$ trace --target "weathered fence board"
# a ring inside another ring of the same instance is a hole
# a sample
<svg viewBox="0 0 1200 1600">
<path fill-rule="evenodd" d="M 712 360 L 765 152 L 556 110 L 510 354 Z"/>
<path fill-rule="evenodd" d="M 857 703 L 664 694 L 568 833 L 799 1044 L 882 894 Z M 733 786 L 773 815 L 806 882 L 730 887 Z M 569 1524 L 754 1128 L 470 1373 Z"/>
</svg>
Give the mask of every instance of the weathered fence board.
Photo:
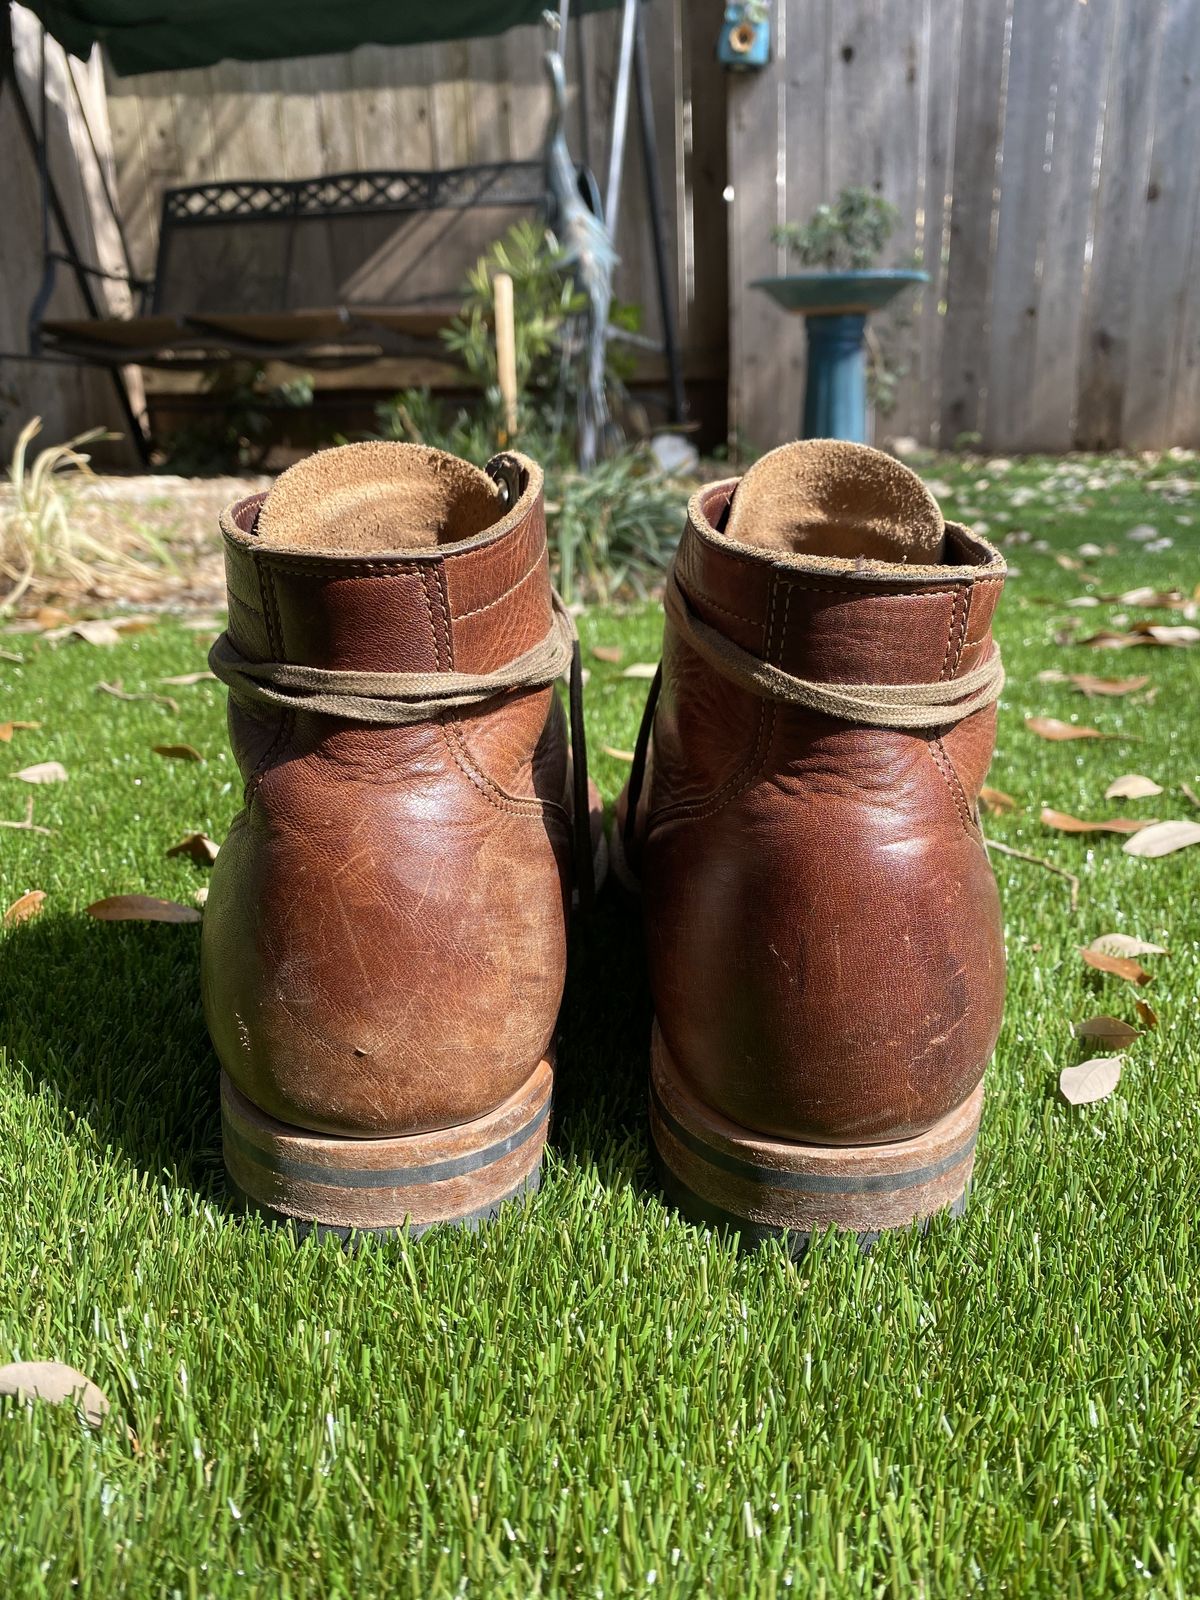
<svg viewBox="0 0 1200 1600">
<path fill-rule="evenodd" d="M 1200 444 L 1200 0 L 776 0 L 776 54 L 769 68 L 738 84 L 729 97 L 730 180 L 735 192 L 729 249 L 735 333 L 731 362 L 731 408 L 748 440 L 762 447 L 794 434 L 803 356 L 802 330 L 763 313 L 747 283 L 771 252 L 764 242 L 782 217 L 800 220 L 847 183 L 873 185 L 902 215 L 886 265 L 907 265 L 915 251 L 934 283 L 879 322 L 880 345 L 899 376 L 894 411 L 876 419 L 876 434 L 907 434 L 948 444 L 974 432 L 995 449 Z M 771 148 L 770 126 L 786 129 Z"/>
</svg>

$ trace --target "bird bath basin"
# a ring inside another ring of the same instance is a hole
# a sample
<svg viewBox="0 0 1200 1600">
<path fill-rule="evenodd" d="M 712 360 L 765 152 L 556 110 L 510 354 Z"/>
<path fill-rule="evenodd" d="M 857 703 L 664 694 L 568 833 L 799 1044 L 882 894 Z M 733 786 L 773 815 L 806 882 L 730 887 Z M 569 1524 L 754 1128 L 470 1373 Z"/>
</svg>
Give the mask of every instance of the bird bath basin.
<svg viewBox="0 0 1200 1600">
<path fill-rule="evenodd" d="M 785 311 L 805 317 L 808 341 L 808 356 L 802 434 L 805 438 L 835 438 L 865 443 L 867 430 L 865 339 L 866 318 L 872 312 L 883 308 L 908 286 L 929 282 L 928 274 L 917 270 L 900 270 L 835 272 L 816 270 L 756 280 L 749 286 L 764 291 Z"/>
</svg>

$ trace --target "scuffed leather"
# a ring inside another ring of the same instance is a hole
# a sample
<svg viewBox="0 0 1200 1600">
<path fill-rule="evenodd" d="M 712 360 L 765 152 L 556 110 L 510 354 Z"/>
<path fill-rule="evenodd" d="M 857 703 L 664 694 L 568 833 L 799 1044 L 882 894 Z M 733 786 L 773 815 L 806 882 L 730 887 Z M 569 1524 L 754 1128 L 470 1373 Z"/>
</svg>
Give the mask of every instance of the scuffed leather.
<svg viewBox="0 0 1200 1600">
<path fill-rule="evenodd" d="M 229 734 L 246 786 L 246 803 L 214 865 L 203 928 L 202 983 L 205 1014 L 222 1067 L 251 1102 L 286 1123 L 326 1133 L 371 1136 L 421 1132 L 483 1116 L 517 1090 L 551 1049 L 565 975 L 571 828 L 565 720 L 555 692 L 549 687 L 503 697 L 469 714 L 394 729 L 305 714 L 252 715 L 230 702 Z M 225 540 L 232 640 L 242 655 L 342 670 L 486 672 L 509 661 L 545 637 L 552 617 L 541 494 L 520 523 L 494 542 L 370 557 L 283 551 L 253 542 L 258 496 L 232 508 Z"/>
<path fill-rule="evenodd" d="M 746 1128 L 789 1139 L 834 1144 L 893 1141 L 918 1135 L 967 1098 L 981 1078 L 1000 1028 L 1006 978 L 999 899 L 977 820 L 977 802 L 994 740 L 995 706 L 948 729 L 913 733 L 859 726 L 759 699 L 719 676 L 666 623 L 662 687 L 629 864 L 641 878 L 655 1012 L 669 1052 L 704 1102 Z M 714 534 L 736 486 L 726 482 L 698 495 L 676 558 L 676 576 L 699 616 L 747 648 L 799 677 L 831 682 L 902 683 L 954 678 L 976 667 L 992 648 L 990 624 L 1005 572 L 1001 558 L 961 528 L 949 527 L 946 569 L 828 572 L 821 565 L 731 543 Z"/>
</svg>

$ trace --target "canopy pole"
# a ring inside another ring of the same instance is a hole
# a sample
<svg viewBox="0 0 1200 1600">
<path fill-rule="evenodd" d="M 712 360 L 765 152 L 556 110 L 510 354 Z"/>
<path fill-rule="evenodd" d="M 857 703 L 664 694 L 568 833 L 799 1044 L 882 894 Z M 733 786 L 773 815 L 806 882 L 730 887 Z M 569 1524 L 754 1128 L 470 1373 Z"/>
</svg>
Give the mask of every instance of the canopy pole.
<svg viewBox="0 0 1200 1600">
<path fill-rule="evenodd" d="M 685 420 L 686 402 L 664 229 L 664 201 L 658 159 L 657 137 L 643 15 L 638 6 L 634 41 L 635 77 L 647 202 L 651 227 L 654 263 L 670 388 L 670 418 L 677 426 Z"/>
<path fill-rule="evenodd" d="M 61 236 L 83 302 L 89 317 L 99 320 L 103 315 L 79 256 L 70 222 L 50 168 L 45 133 L 48 124 L 44 119 L 41 139 L 36 129 L 17 76 L 15 53 L 10 44 L 0 81 L 0 93 L 8 82 L 24 136 L 37 165 L 42 188 L 43 222 L 43 247 L 45 254 L 45 273 L 31 312 L 30 329 L 31 355 L 40 355 L 40 314 L 55 284 L 53 256 L 49 249 L 49 232 L 51 216 Z M 133 406 L 120 369 L 114 366 L 109 368 L 118 403 L 129 428 L 132 441 L 144 466 L 150 466 L 149 441 Z M 42 29 L 42 72 L 41 95 L 43 120 L 47 112 L 45 57 L 46 30 Z"/>
<path fill-rule="evenodd" d="M 616 240 L 623 163 L 628 121 L 630 83 L 638 0 L 624 0 L 617 70 L 612 111 L 608 173 L 605 195 L 605 222 L 611 240 Z"/>
</svg>

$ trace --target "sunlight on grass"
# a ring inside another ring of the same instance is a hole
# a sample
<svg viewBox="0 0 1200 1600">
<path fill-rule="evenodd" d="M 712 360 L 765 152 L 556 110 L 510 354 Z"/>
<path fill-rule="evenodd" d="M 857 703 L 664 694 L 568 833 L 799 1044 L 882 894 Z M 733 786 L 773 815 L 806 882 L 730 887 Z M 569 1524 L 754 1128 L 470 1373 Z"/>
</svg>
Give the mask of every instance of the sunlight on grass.
<svg viewBox="0 0 1200 1600">
<path fill-rule="evenodd" d="M 33 761 L 60 760 L 70 779 L 35 792 L 35 817 L 52 835 L 0 831 L 0 909 L 30 888 L 48 892 L 42 916 L 0 933 L 0 1361 L 59 1358 L 92 1375 L 137 1435 L 134 1450 L 116 1421 L 93 1434 L 61 1410 L 0 1408 L 0 1571 L 11 1595 L 108 1594 L 398 1596 L 1011 1594 L 1192 1596 L 1200 1591 L 1196 1213 L 1200 1184 L 1200 847 L 1152 862 L 1123 854 L 1121 837 L 1061 835 L 1038 821 L 1043 805 L 1081 817 L 1199 815 L 1179 785 L 1200 785 L 1200 648 L 1108 651 L 1054 643 L 1074 618 L 1083 636 L 1138 607 L 1066 601 L 1200 583 L 1197 460 L 990 463 L 940 457 L 919 462 L 953 516 L 986 523 L 1019 570 L 1001 604 L 997 629 L 1009 673 L 991 782 L 1019 805 L 986 821 L 992 836 L 1079 876 L 1076 913 L 1065 882 L 1022 860 L 996 857 L 1008 929 L 1011 983 L 966 1219 L 886 1238 L 867 1256 L 849 1238 L 822 1237 L 798 1267 L 774 1247 L 747 1258 L 674 1216 L 649 1177 L 645 1108 L 647 1002 L 633 908 L 610 886 L 574 949 L 549 1167 L 537 1198 L 484 1232 L 366 1244 L 355 1253 L 286 1237 L 227 1213 L 220 1162 L 217 1071 L 199 1012 L 196 927 L 93 924 L 82 911 L 101 896 L 144 892 L 191 904 L 206 869 L 164 852 L 193 829 L 222 839 L 240 802 L 219 684 L 171 688 L 180 710 L 95 693 L 102 678 L 139 693 L 202 666 L 208 639 L 169 622 L 107 648 L 5 636 L 3 717 L 41 722 L 0 745 L 0 817 L 20 816 L 28 790 L 8 775 Z M 631 749 L 647 685 L 620 674 L 657 656 L 661 614 L 652 604 L 582 617 L 593 772 L 610 803 L 629 769 L 601 749 Z M 1133 1041 L 1114 1097 L 1071 1109 L 1055 1093 L 1059 1070 L 1089 1055 L 1069 1025 L 1099 1011 L 1137 1023 L 1132 987 L 1084 967 L 1077 947 L 1115 930 L 1167 947 L 1146 960 L 1158 1026 Z M 1039 671 L 1151 676 L 1146 692 L 1091 701 Z M 1032 714 L 1087 722 L 1120 739 L 1048 744 L 1024 726 Z M 1112 778 L 1147 773 L 1165 792 L 1149 799 L 1105 800 Z M 152 745 L 191 743 L 204 763 L 160 760 Z"/>
</svg>

